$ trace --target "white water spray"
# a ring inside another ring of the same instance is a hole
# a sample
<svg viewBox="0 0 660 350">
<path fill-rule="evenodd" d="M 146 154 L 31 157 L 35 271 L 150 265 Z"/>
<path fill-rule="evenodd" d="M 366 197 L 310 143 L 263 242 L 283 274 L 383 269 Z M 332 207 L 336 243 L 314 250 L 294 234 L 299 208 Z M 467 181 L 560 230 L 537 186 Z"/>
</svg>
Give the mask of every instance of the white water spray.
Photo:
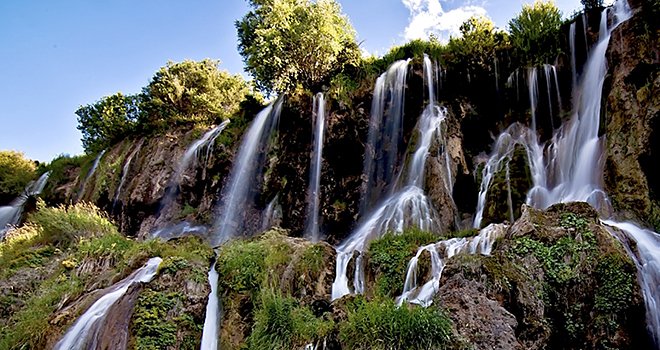
<svg viewBox="0 0 660 350">
<path fill-rule="evenodd" d="M 98 333 L 110 309 L 128 290 L 131 285 L 135 283 L 149 283 L 155 276 L 162 259 L 158 257 L 150 259 L 144 266 L 137 270 L 127 277 L 109 288 L 105 294 L 101 297 L 83 314 L 78 319 L 69 329 L 64 335 L 62 339 L 55 344 L 54 350 L 74 350 L 91 349 L 96 348 L 98 340 Z"/>
<path fill-rule="evenodd" d="M 322 154 L 325 126 L 325 101 L 323 93 L 318 93 L 315 97 L 313 102 L 315 114 L 313 119 L 315 124 L 313 135 L 314 145 L 311 157 L 310 172 L 310 179 L 307 197 L 308 208 L 307 209 L 307 219 L 305 232 L 305 236 L 314 243 L 320 241 L 319 226 L 320 187 L 320 182 L 322 163 Z"/>
</svg>

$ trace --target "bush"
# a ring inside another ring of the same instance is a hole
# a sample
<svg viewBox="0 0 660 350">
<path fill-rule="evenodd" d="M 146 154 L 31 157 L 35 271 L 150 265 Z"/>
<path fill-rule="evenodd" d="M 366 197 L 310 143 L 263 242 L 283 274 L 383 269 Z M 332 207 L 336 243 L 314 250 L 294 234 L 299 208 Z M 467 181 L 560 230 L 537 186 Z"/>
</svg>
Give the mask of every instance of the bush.
<svg viewBox="0 0 660 350">
<path fill-rule="evenodd" d="M 372 241 L 368 250 L 369 264 L 375 272 L 375 294 L 382 296 L 395 296 L 402 293 L 406 275 L 408 262 L 415 254 L 419 247 L 436 241 L 440 238 L 431 233 L 414 229 L 409 229 L 398 235 L 389 233 L 377 240 Z"/>
<path fill-rule="evenodd" d="M 10 201 L 21 194 L 30 181 L 36 177 L 36 166 L 34 162 L 26 158 L 23 153 L 14 151 L 0 151 L 0 204 Z"/>
<path fill-rule="evenodd" d="M 340 326 L 339 337 L 345 347 L 351 349 L 446 349 L 451 342 L 452 324 L 448 317 L 435 307 L 424 308 L 414 307 L 410 309 L 406 307 L 397 307 L 392 300 L 366 302 L 358 299 L 355 309 L 349 311 L 347 321 Z"/>
</svg>

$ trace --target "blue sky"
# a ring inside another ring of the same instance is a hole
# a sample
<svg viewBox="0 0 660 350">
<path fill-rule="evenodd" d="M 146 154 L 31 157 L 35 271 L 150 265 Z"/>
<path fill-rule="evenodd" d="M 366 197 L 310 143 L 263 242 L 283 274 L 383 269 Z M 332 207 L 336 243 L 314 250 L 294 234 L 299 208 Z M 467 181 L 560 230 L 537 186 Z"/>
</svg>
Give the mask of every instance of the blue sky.
<svg viewBox="0 0 660 350">
<path fill-rule="evenodd" d="M 34 160 L 47 161 L 62 153 L 77 154 L 82 152 L 75 111 L 80 105 L 94 102 L 103 96 L 117 92 L 136 93 L 145 85 L 156 70 L 170 60 L 214 58 L 223 61 L 221 67 L 233 73 L 243 73 L 243 63 L 237 52 L 234 22 L 249 10 L 245 0 L 191 0 L 185 1 L 163 0 L 2 0 L 0 7 L 0 150 L 12 149 L 21 151 Z M 520 10 L 523 3 L 532 1 L 474 0 L 339 0 L 356 30 L 363 49 L 371 54 L 384 54 L 389 47 L 415 37 L 423 37 L 432 32 L 442 38 L 448 38 L 470 14 L 486 14 L 501 28 Z M 578 0 L 556 0 L 566 17 L 581 6 Z"/>
</svg>

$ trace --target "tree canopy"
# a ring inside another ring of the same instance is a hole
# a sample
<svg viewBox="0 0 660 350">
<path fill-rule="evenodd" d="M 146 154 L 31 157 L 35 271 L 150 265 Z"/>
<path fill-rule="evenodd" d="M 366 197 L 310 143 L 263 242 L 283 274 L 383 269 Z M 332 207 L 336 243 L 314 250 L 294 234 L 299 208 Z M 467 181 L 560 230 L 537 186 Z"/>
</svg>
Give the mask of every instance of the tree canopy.
<svg viewBox="0 0 660 350">
<path fill-rule="evenodd" d="M 490 70 L 497 51 L 508 47 L 509 43 L 508 36 L 505 32 L 496 29 L 492 21 L 486 17 L 480 16 L 473 16 L 463 23 L 460 28 L 461 36 L 457 38 L 451 38 L 447 46 L 448 51 L 452 58 L 454 64 L 470 67 L 473 69 Z"/>
<path fill-rule="evenodd" d="M 258 87 L 266 91 L 282 93 L 293 90 L 298 84 L 307 89 L 312 89 L 329 79 L 331 73 L 341 70 L 344 65 L 359 60 L 360 54 L 355 38 L 355 32 L 346 16 L 342 14 L 340 6 L 334 0 L 318 0 L 314 2 L 310 0 L 250 0 L 252 10 L 236 23 L 239 42 L 238 47 L 246 65 L 246 69 L 255 79 Z"/>
<path fill-rule="evenodd" d="M 166 125 L 172 122 L 179 124 L 191 122 L 215 123 L 220 120 L 227 119 L 237 113 L 240 104 L 252 90 L 240 75 L 232 75 L 225 71 L 218 69 L 219 60 L 205 59 L 201 61 L 186 60 L 178 63 L 170 62 L 156 72 L 149 84 L 143 90 L 144 99 L 142 121 L 153 126 L 162 124 Z"/>
<path fill-rule="evenodd" d="M 519 14 L 509 22 L 510 39 L 516 53 L 523 63 L 532 64 L 540 64 L 554 59 L 559 51 L 559 39 L 561 20 L 561 13 L 553 1 L 546 1 L 536 0 L 532 5 L 525 4 Z"/>
<path fill-rule="evenodd" d="M 124 95 L 120 93 L 104 97 L 94 103 L 82 106 L 75 112 L 78 116 L 78 128 L 81 132 L 83 147 L 89 153 L 96 153 L 132 134 L 159 131 L 171 126 L 191 123 L 214 124 L 231 117 L 238 113 L 241 104 L 248 96 L 260 101 L 261 97 L 253 92 L 253 88 L 239 75 L 233 75 L 218 69 L 219 61 L 206 59 L 201 61 L 169 62 L 157 72 L 140 94 L 132 95 Z"/>
<path fill-rule="evenodd" d="M 23 153 L 15 151 L 0 151 L 0 201 L 6 202 L 16 197 L 22 192 L 29 182 L 36 177 L 36 166 L 34 162 L 26 158 Z"/>
</svg>

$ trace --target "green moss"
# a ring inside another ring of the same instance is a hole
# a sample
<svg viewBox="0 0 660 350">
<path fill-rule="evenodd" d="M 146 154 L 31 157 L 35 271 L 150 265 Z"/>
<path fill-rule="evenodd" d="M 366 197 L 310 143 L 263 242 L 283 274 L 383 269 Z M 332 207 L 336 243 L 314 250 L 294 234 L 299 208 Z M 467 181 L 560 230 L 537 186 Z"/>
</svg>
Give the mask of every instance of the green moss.
<svg viewBox="0 0 660 350">
<path fill-rule="evenodd" d="M 366 301 L 359 299 L 349 309 L 347 321 L 340 326 L 339 337 L 345 347 L 351 349 L 443 349 L 448 348 L 452 341 L 451 336 L 452 323 L 445 314 L 433 306 L 426 308 L 415 307 L 411 308 L 403 307 L 397 307 L 392 300 L 382 300 Z"/>
<path fill-rule="evenodd" d="M 627 308 L 632 301 L 636 282 L 635 275 L 635 268 L 627 257 L 613 253 L 599 257 L 596 267 L 598 286 L 595 298 L 595 307 L 598 312 L 614 315 Z"/>
<path fill-rule="evenodd" d="M 392 296 L 399 295 L 402 291 L 405 278 L 408 261 L 414 256 L 419 247 L 437 241 L 438 237 L 431 233 L 422 231 L 417 229 L 409 229 L 401 234 L 396 235 L 389 233 L 377 240 L 372 241 L 368 250 L 369 264 L 371 268 L 375 273 L 375 294 L 382 296 Z"/>
<path fill-rule="evenodd" d="M 259 290 L 265 279 L 265 258 L 267 252 L 261 242 L 257 241 L 243 241 L 237 240 L 226 244 L 222 249 L 218 259 L 217 268 L 220 278 L 220 285 L 221 289 L 231 291 L 242 292 L 255 291 Z"/>
<path fill-rule="evenodd" d="M 168 312 L 173 309 L 180 297 L 177 293 L 170 293 L 156 292 L 149 290 L 144 290 L 139 296 L 133 314 L 131 325 L 131 334 L 135 334 L 135 348 L 138 350 L 156 350 L 176 345 L 177 325 L 167 319 Z"/>
</svg>

